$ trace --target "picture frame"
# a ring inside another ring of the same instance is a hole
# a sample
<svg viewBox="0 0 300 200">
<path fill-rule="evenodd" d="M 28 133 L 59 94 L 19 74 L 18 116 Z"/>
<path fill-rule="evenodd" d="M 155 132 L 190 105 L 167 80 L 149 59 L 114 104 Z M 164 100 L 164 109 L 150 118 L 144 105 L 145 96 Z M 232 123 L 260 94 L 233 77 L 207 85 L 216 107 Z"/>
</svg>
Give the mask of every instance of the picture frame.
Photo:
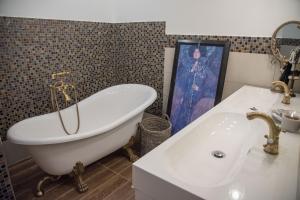
<svg viewBox="0 0 300 200">
<path fill-rule="evenodd" d="M 170 117 L 172 125 L 172 134 L 176 133 L 216 105 L 221 101 L 223 90 L 230 48 L 230 42 L 226 41 L 192 40 L 178 40 L 176 44 L 171 83 L 168 102 L 167 113 Z"/>
</svg>

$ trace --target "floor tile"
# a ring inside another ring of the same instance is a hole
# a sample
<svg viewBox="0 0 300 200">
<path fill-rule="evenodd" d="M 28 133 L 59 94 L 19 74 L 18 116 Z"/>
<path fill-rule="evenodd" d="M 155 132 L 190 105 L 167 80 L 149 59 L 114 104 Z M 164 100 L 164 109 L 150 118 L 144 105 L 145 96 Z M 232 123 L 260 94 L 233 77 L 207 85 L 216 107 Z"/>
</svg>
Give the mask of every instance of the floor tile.
<svg viewBox="0 0 300 200">
<path fill-rule="evenodd" d="M 47 182 L 44 186 L 45 196 L 38 198 L 34 196 L 34 195 L 38 181 L 46 175 L 31 159 L 17 164 L 17 165 L 12 166 L 10 171 L 12 178 L 12 182 L 17 200 L 86 200 L 91 199 L 95 200 L 108 199 L 106 200 L 113 199 L 125 200 L 134 199 L 134 193 L 131 187 L 131 164 L 126 157 L 124 157 L 121 151 L 117 151 L 106 157 L 86 167 L 83 176 L 84 182 L 88 183 L 89 189 L 86 193 L 78 193 L 74 185 L 73 178 L 67 175 L 63 176 L 59 181 L 53 182 Z"/>
<path fill-rule="evenodd" d="M 104 200 L 118 200 L 122 199 L 126 200 L 132 197 L 133 195 L 134 197 L 134 191 L 131 187 L 132 183 L 130 182 L 126 182 L 125 184 L 120 187 L 110 195 L 105 198 Z"/>
<path fill-rule="evenodd" d="M 125 169 L 120 172 L 120 175 L 126 179 L 126 180 L 131 181 L 132 179 L 132 165 L 129 166 Z"/>
</svg>

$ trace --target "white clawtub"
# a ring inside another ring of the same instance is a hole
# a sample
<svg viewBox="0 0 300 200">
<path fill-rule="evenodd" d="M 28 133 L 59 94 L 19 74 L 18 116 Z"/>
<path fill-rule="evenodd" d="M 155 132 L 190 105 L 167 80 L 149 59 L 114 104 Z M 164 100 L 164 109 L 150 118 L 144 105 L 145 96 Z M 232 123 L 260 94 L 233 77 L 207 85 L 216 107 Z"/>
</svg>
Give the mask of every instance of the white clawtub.
<svg viewBox="0 0 300 200">
<path fill-rule="evenodd" d="M 12 126 L 8 131 L 8 139 L 13 143 L 25 146 L 37 164 L 47 173 L 53 175 L 63 175 L 71 172 L 76 162 L 80 161 L 86 166 L 124 146 L 136 132 L 138 122 L 142 120 L 144 110 L 154 102 L 157 96 L 156 90 L 148 86 L 137 84 L 124 84 L 107 88 L 83 100 L 78 103 L 80 115 L 80 128 L 78 133 L 73 135 L 68 135 L 64 132 L 59 119 L 58 113 L 55 112 L 23 120 Z M 61 111 L 66 127 L 70 132 L 74 132 L 77 123 L 75 106 L 74 105 Z"/>
</svg>

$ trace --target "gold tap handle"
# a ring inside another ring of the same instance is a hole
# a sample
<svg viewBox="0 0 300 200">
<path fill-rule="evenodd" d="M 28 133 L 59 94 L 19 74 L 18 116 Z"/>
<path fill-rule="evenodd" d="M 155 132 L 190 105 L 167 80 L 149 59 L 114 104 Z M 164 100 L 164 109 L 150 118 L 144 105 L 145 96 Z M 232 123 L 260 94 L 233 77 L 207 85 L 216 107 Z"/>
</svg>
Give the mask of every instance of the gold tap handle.
<svg viewBox="0 0 300 200">
<path fill-rule="evenodd" d="M 71 73 L 70 71 L 61 71 L 63 72 L 53 73 L 51 76 L 54 81 L 57 77 L 63 77 Z"/>
</svg>

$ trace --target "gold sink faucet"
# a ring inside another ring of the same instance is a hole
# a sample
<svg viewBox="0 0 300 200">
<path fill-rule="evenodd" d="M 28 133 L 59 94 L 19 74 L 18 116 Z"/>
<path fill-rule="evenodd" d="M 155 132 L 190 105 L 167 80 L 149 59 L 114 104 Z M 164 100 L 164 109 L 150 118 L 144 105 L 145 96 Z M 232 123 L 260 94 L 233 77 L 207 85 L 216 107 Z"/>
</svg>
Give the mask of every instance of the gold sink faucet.
<svg viewBox="0 0 300 200">
<path fill-rule="evenodd" d="M 263 145 L 264 149 L 265 152 L 271 154 L 275 155 L 278 154 L 279 139 L 279 135 L 281 130 L 275 123 L 272 118 L 268 115 L 264 113 L 260 112 L 250 112 L 246 114 L 248 119 L 251 120 L 258 118 L 263 120 L 268 124 L 269 128 L 269 134 L 264 136 L 266 139 L 267 137 L 267 144 L 265 144 Z"/>
<path fill-rule="evenodd" d="M 280 90 L 284 93 L 283 100 L 281 102 L 284 104 L 290 104 L 290 98 L 291 98 L 290 94 L 290 90 L 287 85 L 287 84 L 281 81 L 273 81 L 272 84 L 272 88 L 278 88 L 276 87 L 280 88 Z"/>
</svg>

